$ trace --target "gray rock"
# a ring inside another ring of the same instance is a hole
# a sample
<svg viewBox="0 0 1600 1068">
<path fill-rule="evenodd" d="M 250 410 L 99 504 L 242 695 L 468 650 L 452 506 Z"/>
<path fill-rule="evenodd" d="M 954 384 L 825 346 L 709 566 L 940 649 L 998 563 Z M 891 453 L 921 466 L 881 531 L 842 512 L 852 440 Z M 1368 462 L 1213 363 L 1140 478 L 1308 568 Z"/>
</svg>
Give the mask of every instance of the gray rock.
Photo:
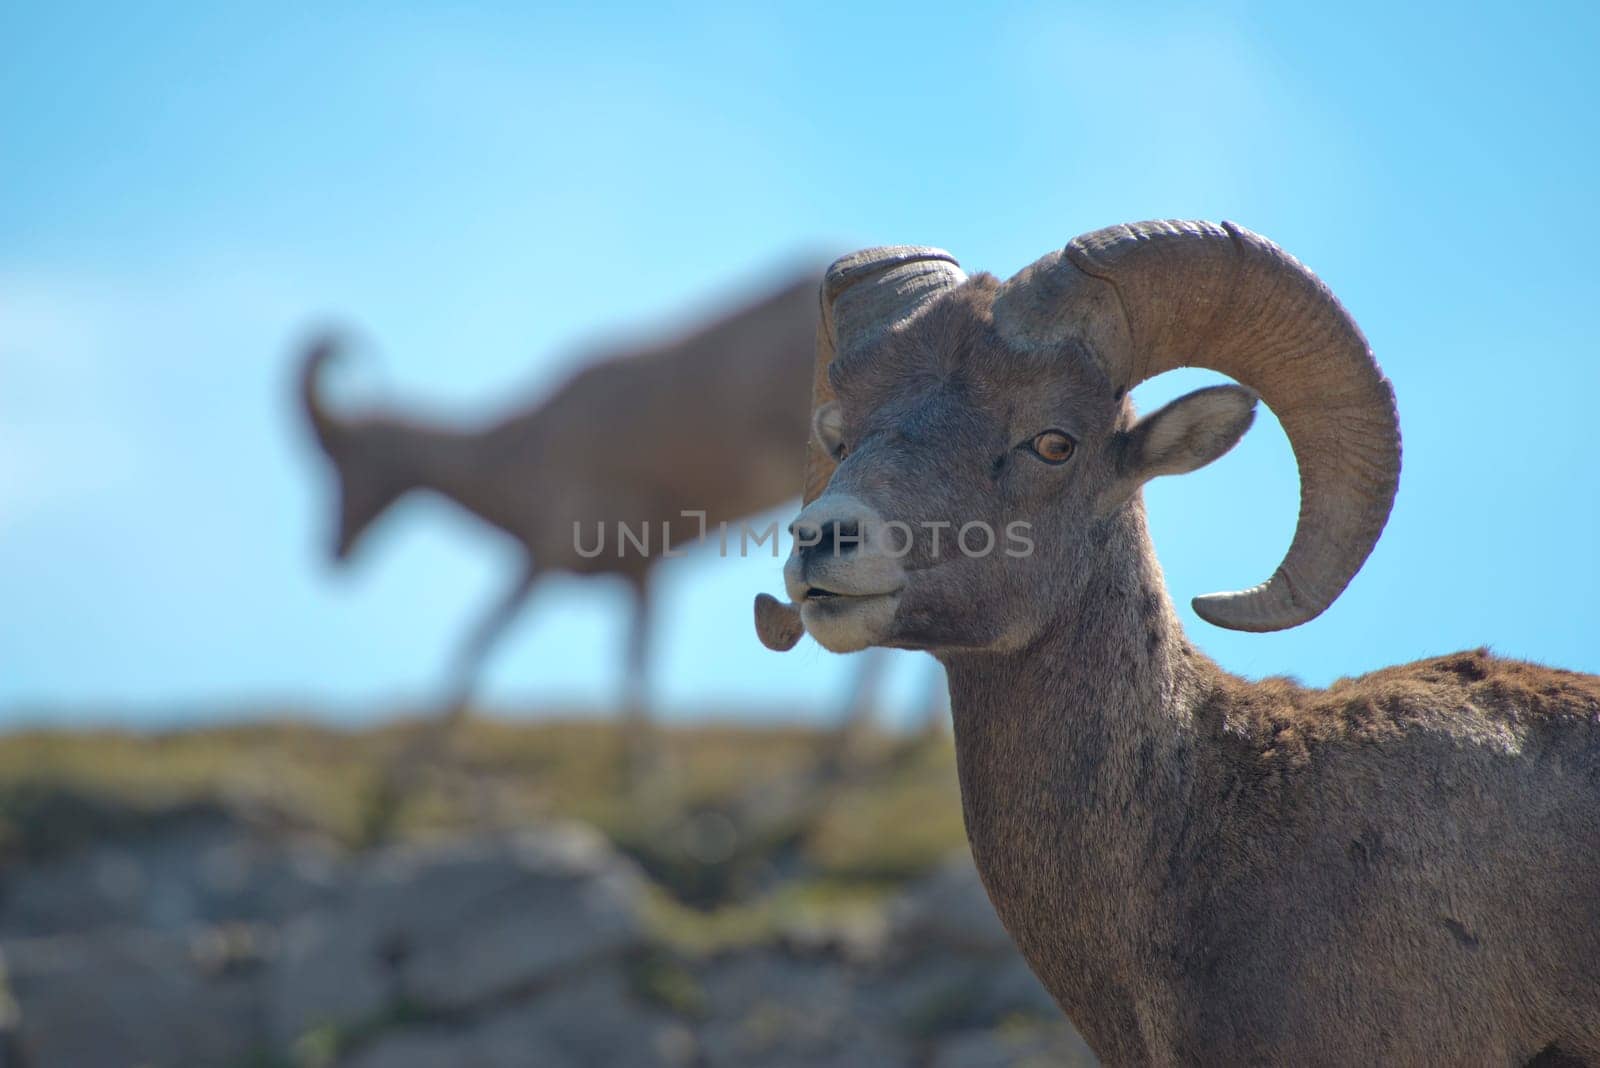
<svg viewBox="0 0 1600 1068">
<path fill-rule="evenodd" d="M 869 914 L 853 925 L 790 926 L 776 942 L 694 961 L 670 957 L 672 985 L 659 987 L 639 915 L 643 884 L 634 867 L 591 830 L 563 824 L 506 836 L 400 847 L 354 859 L 202 812 L 6 876 L 0 935 L 10 959 L 12 1011 L 0 981 L 0 1068 L 27 1054 L 29 1068 L 240 1064 L 295 1052 L 321 1063 L 336 1053 L 340 1068 L 523 1068 L 791 1066 L 972 1068 L 977 1065 L 1090 1064 L 1092 1060 L 1001 930 L 968 858 L 958 857 L 903 892 L 883 923 Z M 66 935 L 5 938 L 3 932 L 29 926 Z"/>
<path fill-rule="evenodd" d="M 1094 1068 L 1098 1063 L 1092 1053 L 1066 1022 L 1062 1021 L 1057 1027 L 1043 1030 L 996 1030 L 963 1032 L 948 1037 L 936 1047 L 927 1068 Z"/>
<path fill-rule="evenodd" d="M 961 953 L 1002 956 L 1015 954 L 1016 950 L 994 911 L 969 854 L 964 851 L 947 859 L 933 872 L 908 886 L 890 908 L 889 924 L 891 941 L 906 951 L 919 952 L 932 948 L 955 950 Z"/>
<path fill-rule="evenodd" d="M 380 1014 L 399 1002 L 427 1012 L 456 1013 L 551 984 L 567 974 L 638 945 L 642 937 L 638 911 L 641 882 L 634 868 L 591 830 L 574 826 L 552 826 L 510 837 L 397 848 L 366 861 L 334 906 L 303 917 L 284 931 L 284 951 L 273 980 L 272 1029 L 284 1043 L 320 1025 L 352 1026 Z"/>
<path fill-rule="evenodd" d="M 704 973 L 709 1018 L 699 1030 L 706 1063 L 716 1068 L 753 1065 L 780 1067 L 824 1065 L 838 1068 L 909 1065 L 914 1062 L 912 1046 L 897 1026 L 892 1010 L 873 992 L 870 982 L 840 959 L 792 958 L 766 951 L 751 951 L 728 956 L 706 966 Z"/>
<path fill-rule="evenodd" d="M 158 933 L 125 931 L 9 941 L 5 949 L 10 988 L 20 1015 L 19 1038 L 33 1068 L 126 1068 L 130 1065 L 168 1068 L 239 1063 L 265 1049 L 266 1034 L 260 1010 L 259 973 L 236 955 L 222 957 L 184 937 Z"/>
<path fill-rule="evenodd" d="M 414 1028 L 393 1032 L 382 1036 L 340 1063 L 341 1068 L 438 1068 L 443 1065 L 458 1068 L 510 1068 L 514 1065 L 537 1064 L 563 1068 L 560 1063 L 551 1060 L 549 1049 L 534 1047 L 521 1051 L 521 1060 L 509 1060 L 498 1050 L 484 1049 L 477 1033 L 454 1028 Z"/>
<path fill-rule="evenodd" d="M 343 1031 L 359 1027 L 385 1013 L 398 996 L 393 975 L 381 949 L 382 929 L 376 922 L 357 913 L 344 910 L 305 916 L 287 925 L 282 934 L 282 954 L 267 983 L 266 1005 L 269 1033 L 276 1048 L 288 1048 L 314 1030 L 333 1029 Z"/>
<path fill-rule="evenodd" d="M 417 1027 L 393 1032 L 353 1054 L 340 1068 L 435 1068 L 444 1064 L 461 1068 L 606 1068 L 623 1065 L 645 1068 L 682 1068 L 695 1063 L 699 1044 L 686 1025 L 633 1000 L 618 970 L 605 967 L 475 1021 L 429 1028 Z"/>
<path fill-rule="evenodd" d="M 974 1030 L 960 1032 L 946 1037 L 936 1048 L 929 1062 L 929 1068 L 998 1068 L 1015 1064 L 1020 1058 L 1015 1043 L 1006 1041 L 1002 1036 L 991 1030 Z"/>
<path fill-rule="evenodd" d="M 338 861 L 336 852 L 321 840 L 265 832 L 251 827 L 218 809 L 177 816 L 111 841 L 103 842 L 53 860 L 8 872 L 3 881 L 0 934 L 29 936 L 84 933 L 90 930 L 135 927 L 178 934 L 192 926 L 244 921 L 275 921 L 316 904 L 331 894 Z"/>
</svg>

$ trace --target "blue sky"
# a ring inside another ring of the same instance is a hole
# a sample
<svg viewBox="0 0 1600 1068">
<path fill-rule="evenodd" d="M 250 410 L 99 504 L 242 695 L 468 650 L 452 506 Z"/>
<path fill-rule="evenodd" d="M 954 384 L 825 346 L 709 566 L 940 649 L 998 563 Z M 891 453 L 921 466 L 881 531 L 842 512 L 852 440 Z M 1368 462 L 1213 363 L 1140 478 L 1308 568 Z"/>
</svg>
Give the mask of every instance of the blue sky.
<svg viewBox="0 0 1600 1068">
<path fill-rule="evenodd" d="M 1188 614 L 1188 597 L 1265 579 L 1291 537 L 1297 491 L 1288 443 L 1267 418 L 1221 463 L 1148 492 L 1157 547 L 1192 637 L 1230 669 L 1318 681 L 1470 645 L 1600 672 L 1600 527 L 1595 176 L 1600 19 L 1591 5 L 1124 5 L 1120 6 L 746 5 L 688 13 L 659 6 L 388 5 L 7 5 L 0 13 L 0 713 L 163 723 L 291 705 L 359 719 L 432 694 L 460 632 L 506 579 L 504 549 L 441 504 L 415 500 L 390 519 L 348 575 L 323 566 L 323 475 L 287 405 L 291 348 L 310 324 L 337 318 L 370 340 L 339 388 L 468 414 L 509 406 L 555 384 L 594 341 L 678 318 L 793 258 L 886 243 L 933 243 L 1003 277 L 1085 229 L 1161 215 L 1231 218 L 1270 236 L 1318 270 L 1356 315 L 1397 388 L 1405 437 L 1405 472 L 1389 531 L 1348 593 L 1320 620 L 1281 635 L 1227 634 Z M 780 588 L 776 562 L 708 556 L 667 568 L 655 675 L 672 715 L 759 708 L 825 717 L 845 693 L 852 664 L 807 644 L 785 657 L 763 651 L 749 629 L 750 594 Z M 488 695 L 507 706 L 607 705 L 616 695 L 625 596 L 613 585 L 565 580 L 546 589 L 492 664 Z M 891 694 L 903 712 L 924 691 L 930 664 L 899 653 Z M 1135 395 L 1147 407 L 1208 379 L 1187 371 L 1148 384 Z"/>
</svg>

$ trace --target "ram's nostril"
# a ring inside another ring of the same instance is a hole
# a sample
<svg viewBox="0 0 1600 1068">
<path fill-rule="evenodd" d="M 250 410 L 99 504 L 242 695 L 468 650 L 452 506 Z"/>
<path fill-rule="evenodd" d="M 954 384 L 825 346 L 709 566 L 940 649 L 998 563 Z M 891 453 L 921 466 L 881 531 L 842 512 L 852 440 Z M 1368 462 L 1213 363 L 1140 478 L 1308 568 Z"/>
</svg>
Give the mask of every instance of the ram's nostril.
<svg viewBox="0 0 1600 1068">
<path fill-rule="evenodd" d="M 819 524 L 795 524 L 794 533 L 801 557 L 812 560 L 828 557 L 841 557 L 853 554 L 863 541 L 861 520 L 854 518 L 823 519 Z"/>
<path fill-rule="evenodd" d="M 837 556 L 846 555 L 854 551 L 860 543 L 860 522 L 854 519 L 839 519 L 825 522 L 822 528 L 818 551 Z"/>
</svg>

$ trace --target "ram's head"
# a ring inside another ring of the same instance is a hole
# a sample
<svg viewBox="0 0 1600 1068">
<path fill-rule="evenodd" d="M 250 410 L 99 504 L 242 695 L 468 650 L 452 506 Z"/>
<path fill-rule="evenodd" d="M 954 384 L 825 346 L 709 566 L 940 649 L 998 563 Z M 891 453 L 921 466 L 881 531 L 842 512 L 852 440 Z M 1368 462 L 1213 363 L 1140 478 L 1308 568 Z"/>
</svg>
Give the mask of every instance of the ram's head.
<svg viewBox="0 0 1600 1068">
<path fill-rule="evenodd" d="M 1386 523 L 1399 477 L 1399 436 L 1393 396 L 1361 333 L 1327 288 L 1296 260 L 1264 238 L 1232 224 L 1150 221 L 1086 234 L 1001 283 L 987 274 L 970 277 L 942 250 L 908 247 L 872 249 L 835 262 L 824 280 L 805 507 L 792 526 L 796 546 L 784 569 L 791 605 L 758 597 L 757 629 L 768 646 L 788 649 L 805 629 L 835 652 L 882 645 L 939 650 L 1018 647 L 1077 598 L 1133 523 L 1143 537 L 1138 488 L 1151 477 L 1192 471 L 1228 451 L 1250 425 L 1258 395 L 1280 418 L 1300 467 L 1302 503 L 1296 534 L 1283 562 L 1262 586 L 1195 598 L 1194 610 L 1213 625 L 1266 632 L 1302 624 L 1325 610 L 1360 568 Z M 1137 420 L 1127 393 L 1138 382 L 1180 365 L 1212 368 L 1242 383 L 1199 390 Z"/>
</svg>

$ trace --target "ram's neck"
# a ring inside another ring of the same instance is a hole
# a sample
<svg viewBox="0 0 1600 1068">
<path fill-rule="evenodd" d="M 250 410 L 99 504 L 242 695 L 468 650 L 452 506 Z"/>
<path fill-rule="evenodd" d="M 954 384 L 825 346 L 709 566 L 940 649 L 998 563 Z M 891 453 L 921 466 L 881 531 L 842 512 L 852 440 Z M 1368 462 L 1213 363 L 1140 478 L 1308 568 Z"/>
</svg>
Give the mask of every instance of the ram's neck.
<svg viewBox="0 0 1600 1068">
<path fill-rule="evenodd" d="M 1126 987 L 1159 961 L 1169 909 L 1160 905 L 1178 852 L 1188 798 L 1191 736 L 1186 724 L 1206 662 L 1189 649 L 1169 600 L 1145 530 L 1142 509 L 1135 503 L 1119 518 L 1108 547 L 1114 566 L 1097 568 L 1063 604 L 1054 626 L 1034 646 L 1013 655 L 975 654 L 948 658 L 961 790 L 968 834 L 981 874 L 1002 919 L 1034 968 L 1075 1020 L 1125 1013 L 1138 1001 Z"/>
<path fill-rule="evenodd" d="M 537 472 L 530 463 L 518 463 L 520 453 L 501 428 L 471 429 L 415 424 L 409 444 L 409 464 L 418 485 L 452 501 L 486 522 L 519 537 L 524 534 L 526 502 L 538 496 Z"/>
</svg>

